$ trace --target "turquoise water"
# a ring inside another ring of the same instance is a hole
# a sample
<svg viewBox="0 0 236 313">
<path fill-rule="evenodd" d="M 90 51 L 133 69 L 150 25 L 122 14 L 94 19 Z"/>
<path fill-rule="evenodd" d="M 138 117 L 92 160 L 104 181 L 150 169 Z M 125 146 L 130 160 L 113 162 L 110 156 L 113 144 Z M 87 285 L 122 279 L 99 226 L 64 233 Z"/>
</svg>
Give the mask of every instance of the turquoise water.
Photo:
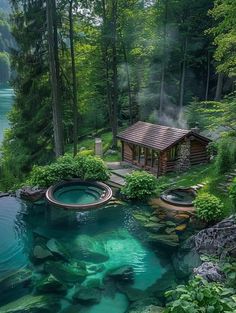
<svg viewBox="0 0 236 313">
<path fill-rule="evenodd" d="M 146 234 L 133 215 L 133 211 L 140 208 L 129 205 L 114 205 L 90 212 L 82 213 L 70 212 L 55 208 L 51 209 L 45 206 L 26 207 L 18 199 L 6 197 L 0 199 L 0 291 L 1 289 L 1 278 L 5 277 L 23 267 L 33 270 L 33 276 L 41 278 L 46 277 L 42 265 L 32 264 L 30 256 L 34 245 L 31 240 L 33 235 L 36 241 L 56 239 L 64 248 L 70 257 L 69 263 L 74 266 L 75 262 L 82 262 L 86 265 L 87 269 L 92 268 L 82 285 L 87 286 L 96 281 L 105 286 L 102 292 L 101 301 L 97 304 L 81 306 L 81 312 L 88 313 L 125 313 L 130 303 L 125 293 L 117 289 L 106 287 L 106 277 L 110 271 L 124 266 L 133 267 L 134 279 L 128 286 L 143 292 L 155 285 L 163 276 L 172 271 L 169 251 L 165 252 L 163 247 L 156 249 L 154 254 L 153 248 L 146 243 Z M 60 301 L 62 310 L 71 305 L 75 286 L 69 283 L 66 295 L 60 295 Z M 23 294 L 18 291 L 11 290 L 11 298 L 0 296 L 0 305 L 15 300 Z M 35 295 L 34 282 L 23 292 Z M 145 206 L 142 210 L 149 210 Z M 61 260 L 62 264 L 66 262 Z"/>
<path fill-rule="evenodd" d="M 9 88 L 0 87 L 0 145 L 3 139 L 4 130 L 9 127 L 7 115 L 11 109 L 14 97 L 13 89 Z"/>
<path fill-rule="evenodd" d="M 92 188 L 87 186 L 69 185 L 70 186 L 63 187 L 58 189 L 54 194 L 55 199 L 63 203 L 68 204 L 88 204 L 96 202 L 101 196 L 103 191 L 100 189 L 93 187 Z"/>
</svg>

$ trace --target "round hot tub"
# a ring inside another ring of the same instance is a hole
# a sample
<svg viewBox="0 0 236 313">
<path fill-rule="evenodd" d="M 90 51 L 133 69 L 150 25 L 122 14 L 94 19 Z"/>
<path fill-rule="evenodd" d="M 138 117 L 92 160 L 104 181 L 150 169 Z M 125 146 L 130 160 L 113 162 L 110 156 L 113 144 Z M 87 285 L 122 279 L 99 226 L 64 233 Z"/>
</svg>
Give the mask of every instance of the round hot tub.
<svg viewBox="0 0 236 313">
<path fill-rule="evenodd" d="M 78 210 L 87 210 L 100 207 L 109 202 L 112 196 L 112 191 L 110 187 L 103 183 L 99 182 L 88 182 L 77 179 L 72 179 L 74 180 L 64 181 L 52 186 L 48 189 L 46 193 L 46 197 L 49 203 L 62 208 Z"/>
<path fill-rule="evenodd" d="M 193 201 L 195 200 L 196 196 L 196 191 L 192 188 L 177 188 L 175 189 L 171 189 L 164 192 L 160 197 L 162 200 L 170 204 L 177 206 L 183 206 L 188 207 L 193 206 Z"/>
</svg>

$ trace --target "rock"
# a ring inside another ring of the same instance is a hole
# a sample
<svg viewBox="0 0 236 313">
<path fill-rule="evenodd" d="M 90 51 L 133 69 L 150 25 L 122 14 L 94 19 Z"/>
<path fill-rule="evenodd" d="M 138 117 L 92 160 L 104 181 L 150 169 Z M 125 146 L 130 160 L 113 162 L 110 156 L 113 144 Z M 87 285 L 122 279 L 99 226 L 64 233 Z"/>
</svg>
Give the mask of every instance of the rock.
<svg viewBox="0 0 236 313">
<path fill-rule="evenodd" d="M 195 251 L 194 250 L 186 252 L 186 251 L 180 249 L 176 256 L 173 257 L 173 264 L 178 278 L 184 278 L 189 277 L 192 273 L 194 268 L 198 267 L 202 262 L 201 261 L 199 254 Z"/>
<path fill-rule="evenodd" d="M 102 288 L 103 285 L 100 279 L 96 278 L 92 278 L 87 280 L 86 279 L 85 286 L 85 287 L 90 288 L 98 288 L 98 289 Z"/>
<path fill-rule="evenodd" d="M 0 307 L 0 312 L 3 313 L 51 313 L 58 312 L 60 308 L 59 301 L 60 300 L 56 297 L 49 296 L 43 295 L 35 296 L 31 295 L 27 295 L 27 296 L 22 297 L 4 306 Z"/>
<path fill-rule="evenodd" d="M 116 150 L 108 149 L 105 154 L 106 155 L 116 155 L 117 153 L 117 151 Z"/>
<path fill-rule="evenodd" d="M 123 266 L 118 268 L 110 270 L 107 274 L 108 276 L 109 277 L 116 281 L 125 282 L 133 282 L 134 280 L 134 272 L 132 267 L 130 266 Z"/>
<path fill-rule="evenodd" d="M 45 278 L 41 279 L 36 285 L 36 290 L 41 293 L 66 293 L 67 290 L 65 285 L 64 285 L 53 276 L 51 275 L 50 275 Z"/>
<path fill-rule="evenodd" d="M 164 312 L 164 308 L 152 305 L 148 306 L 140 313 L 160 313 Z"/>
<path fill-rule="evenodd" d="M 134 302 L 130 304 L 129 308 L 127 313 L 150 313 L 148 312 L 155 313 L 160 313 L 164 312 L 164 308 L 162 308 L 160 303 L 157 299 L 157 298 L 150 297 L 148 298 L 142 299 Z"/>
<path fill-rule="evenodd" d="M 46 272 L 51 274 L 58 280 L 62 282 L 69 283 L 81 283 L 85 280 L 87 275 L 87 271 L 85 269 L 69 264 L 62 264 L 64 263 L 49 261 L 51 262 L 47 262 L 44 266 L 44 268 Z"/>
<path fill-rule="evenodd" d="M 36 202 L 45 198 L 46 190 L 45 188 L 31 187 L 24 187 L 19 190 L 19 194 L 21 199 L 26 200 L 32 202 Z"/>
<path fill-rule="evenodd" d="M 165 233 L 170 234 L 175 232 L 175 228 L 173 227 L 168 227 L 165 229 Z"/>
<path fill-rule="evenodd" d="M 177 224 L 172 221 L 169 220 L 164 222 L 167 226 L 172 226 L 173 227 L 177 226 L 175 225 Z"/>
<path fill-rule="evenodd" d="M 141 213 L 136 213 L 138 212 L 134 213 L 133 212 L 133 217 L 138 221 L 142 223 L 147 223 L 149 222 L 149 218 L 151 217 L 145 215 Z"/>
<path fill-rule="evenodd" d="M 77 313 L 81 312 L 81 305 L 77 304 L 78 305 L 71 305 L 68 307 L 62 310 L 60 313 Z"/>
<path fill-rule="evenodd" d="M 160 244 L 171 247 L 175 247 L 179 246 L 179 237 L 175 234 L 166 235 L 162 234 L 150 234 L 149 232 L 147 240 L 148 241 L 152 243 Z"/>
<path fill-rule="evenodd" d="M 211 262 L 204 262 L 203 264 L 193 270 L 194 274 L 199 275 L 209 282 L 222 282 L 225 280 L 225 276 L 224 274 L 219 267 L 219 266 Z"/>
<path fill-rule="evenodd" d="M 73 296 L 74 301 L 78 302 L 81 304 L 96 304 L 100 302 L 101 300 L 101 290 L 95 288 L 79 287 L 80 288 L 76 290 L 74 295 Z"/>
<path fill-rule="evenodd" d="M 45 246 L 40 245 L 36 245 L 33 250 L 33 257 L 35 260 L 36 261 L 43 261 L 54 256 L 53 255 Z"/>
<path fill-rule="evenodd" d="M 80 259 L 86 261 L 90 261 L 94 263 L 101 263 L 106 262 L 109 258 L 108 254 L 106 252 L 103 244 L 95 238 L 85 235 L 80 235 L 77 239 L 75 243 L 75 247 L 76 249 L 80 254 Z"/>
<path fill-rule="evenodd" d="M 105 265 L 103 264 L 95 264 L 93 265 L 89 265 L 85 268 L 87 268 L 88 275 L 92 275 L 94 274 L 103 272 L 105 269 Z"/>
<path fill-rule="evenodd" d="M 162 221 L 156 216 L 151 216 L 149 220 L 153 222 L 157 222 Z"/>
<path fill-rule="evenodd" d="M 0 198 L 7 197 L 11 194 L 10 193 L 0 192 Z"/>
<path fill-rule="evenodd" d="M 180 213 L 181 214 L 176 214 L 175 217 L 175 219 L 179 221 L 183 221 L 183 222 L 187 220 L 189 220 L 190 216 L 188 214 Z"/>
<path fill-rule="evenodd" d="M 174 229 L 179 232 L 184 232 L 182 231 L 186 230 L 187 226 L 187 224 L 183 224 L 179 225 Z"/>
<path fill-rule="evenodd" d="M 30 283 L 32 280 L 32 271 L 28 269 L 20 269 L 20 270 L 13 274 L 9 275 L 9 276 L 2 279 L 0 279 L 0 287 L 1 293 L 9 291 L 11 289 L 17 289 L 18 287 L 22 288 L 23 287 L 27 287 Z"/>
<path fill-rule="evenodd" d="M 155 296 L 157 298 L 162 298 L 167 290 L 174 289 L 177 285 L 175 272 L 172 270 L 170 270 L 166 272 L 158 279 L 157 279 L 155 283 L 146 289 L 147 294 Z M 147 305 L 150 304 L 156 304 L 154 303 L 147 303 Z"/>
<path fill-rule="evenodd" d="M 57 240 L 53 238 L 49 240 L 46 245 L 49 250 L 54 254 L 61 257 L 65 260 L 69 261 L 71 257 L 69 253 L 65 247 Z"/>
<path fill-rule="evenodd" d="M 185 243 L 184 247 L 190 249 L 194 250 L 200 254 L 208 254 L 213 255 L 219 257 L 223 260 L 226 256 L 230 256 L 236 252 L 235 244 L 236 240 L 236 216 L 234 215 L 227 218 L 215 225 L 206 229 L 201 230 L 198 234 L 193 236 L 188 240 Z"/>
<path fill-rule="evenodd" d="M 122 284 L 117 284 L 119 291 L 126 295 L 130 302 L 132 302 L 137 301 L 141 299 L 148 298 L 149 296 L 150 295 L 146 292 L 142 290 L 135 288 L 133 288 L 129 286 Z"/>
</svg>

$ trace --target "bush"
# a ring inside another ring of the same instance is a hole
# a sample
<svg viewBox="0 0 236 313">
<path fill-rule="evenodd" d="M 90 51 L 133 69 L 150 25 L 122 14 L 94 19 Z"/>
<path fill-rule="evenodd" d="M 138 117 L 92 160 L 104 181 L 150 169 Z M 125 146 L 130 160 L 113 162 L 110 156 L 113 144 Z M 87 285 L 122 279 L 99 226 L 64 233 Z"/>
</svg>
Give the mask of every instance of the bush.
<svg viewBox="0 0 236 313">
<path fill-rule="evenodd" d="M 79 155 L 77 156 L 76 157 L 76 161 L 78 165 L 79 169 L 79 175 L 82 179 L 87 180 L 92 180 L 105 181 L 110 177 L 109 172 L 104 162 L 101 158 L 95 156 L 91 156 L 83 157 Z"/>
<path fill-rule="evenodd" d="M 174 290 L 169 291 L 165 294 L 169 302 L 165 311 L 167 313 L 225 313 L 236 312 L 236 300 L 234 296 L 234 290 L 225 288 L 219 283 L 209 283 L 198 276 L 193 279 L 186 285 L 180 285 Z"/>
<path fill-rule="evenodd" d="M 85 180 L 95 180 L 104 181 L 109 178 L 109 173 L 104 163 L 100 158 L 91 156 L 84 157 L 79 155 L 74 158 L 68 154 L 57 159 L 57 161 L 49 165 L 43 166 L 34 166 L 30 174 L 27 184 L 33 186 L 48 187 L 60 181 L 65 179 L 69 179 L 78 177 Z"/>
<path fill-rule="evenodd" d="M 219 220 L 222 216 L 223 214 L 223 204 L 220 199 L 215 196 L 208 193 L 200 193 L 194 201 L 194 203 L 196 210 L 197 217 L 205 221 L 210 222 Z"/>
<path fill-rule="evenodd" d="M 234 207 L 235 210 L 236 208 L 236 179 L 235 177 L 229 189 L 229 195 L 233 203 Z"/>
<path fill-rule="evenodd" d="M 157 179 L 152 175 L 144 171 L 135 171 L 125 177 L 125 185 L 122 189 L 121 192 L 126 196 L 131 199 L 139 199 L 143 200 L 155 195 L 157 186 Z"/>
<path fill-rule="evenodd" d="M 93 156 L 94 155 L 94 151 L 92 150 L 86 149 L 84 150 L 80 150 L 82 151 L 78 152 L 77 156 L 87 157 L 88 156 Z"/>
<path fill-rule="evenodd" d="M 235 140 L 230 137 L 222 139 L 218 146 L 218 153 L 216 159 L 216 167 L 217 171 L 219 174 L 223 174 L 229 171 L 233 166 L 236 162 L 236 147 Z"/>
</svg>

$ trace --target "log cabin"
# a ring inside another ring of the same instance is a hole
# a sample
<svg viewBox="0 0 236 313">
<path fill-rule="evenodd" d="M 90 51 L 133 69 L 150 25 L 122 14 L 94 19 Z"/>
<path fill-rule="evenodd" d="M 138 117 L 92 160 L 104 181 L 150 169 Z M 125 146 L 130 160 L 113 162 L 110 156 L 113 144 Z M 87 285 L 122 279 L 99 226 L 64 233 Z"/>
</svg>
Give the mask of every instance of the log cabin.
<svg viewBox="0 0 236 313">
<path fill-rule="evenodd" d="M 183 171 L 188 169 L 193 165 L 210 162 L 207 147 L 211 140 L 199 134 L 196 128 L 189 130 L 176 128 L 139 121 L 120 133 L 117 137 L 121 140 L 122 150 L 122 161 L 130 163 L 136 166 L 151 172 L 158 176 L 169 172 L 178 171 Z"/>
</svg>

